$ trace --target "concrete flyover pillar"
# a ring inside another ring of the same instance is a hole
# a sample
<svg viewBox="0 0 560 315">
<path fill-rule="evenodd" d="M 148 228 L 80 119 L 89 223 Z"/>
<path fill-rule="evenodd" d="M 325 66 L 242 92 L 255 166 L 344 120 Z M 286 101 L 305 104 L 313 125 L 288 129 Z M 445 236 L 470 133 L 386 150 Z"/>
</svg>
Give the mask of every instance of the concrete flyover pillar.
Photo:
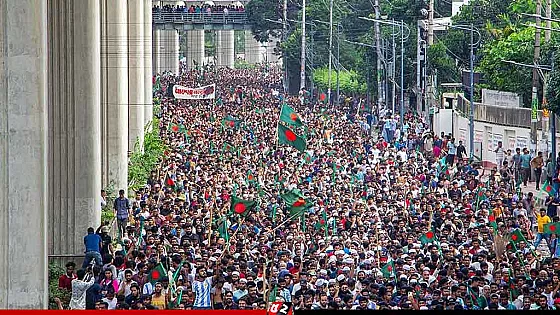
<svg viewBox="0 0 560 315">
<path fill-rule="evenodd" d="M 165 72 L 170 71 L 176 74 L 179 73 L 179 35 L 177 30 L 159 30 L 160 34 L 159 45 L 159 57 L 161 61 L 160 68 L 161 72 Z"/>
<path fill-rule="evenodd" d="M 204 30 L 186 30 L 187 42 L 187 51 L 186 56 L 188 69 L 194 69 L 197 63 L 200 67 L 203 64 L 205 55 L 205 35 Z"/>
<path fill-rule="evenodd" d="M 144 0 L 144 37 L 143 41 L 144 45 L 144 102 L 144 126 L 152 120 L 153 112 L 153 93 L 152 91 L 153 87 L 152 50 L 152 0 Z"/>
<path fill-rule="evenodd" d="M 161 68 L 160 47 L 160 39 L 161 31 L 159 30 L 154 30 L 156 29 L 152 30 L 152 74 L 155 75 L 161 73 Z"/>
<path fill-rule="evenodd" d="M 127 8 L 127 0 L 102 0 L 101 5 L 101 37 L 102 51 L 101 55 L 102 69 L 101 81 L 102 95 L 101 105 L 102 111 L 102 163 L 103 185 L 107 186 L 113 184 L 115 189 L 127 189 L 128 153 L 128 107 L 129 101 L 128 96 L 129 90 L 128 81 Z"/>
<path fill-rule="evenodd" d="M 217 65 L 220 67 L 227 67 L 232 68 L 234 67 L 235 53 L 234 47 L 235 39 L 234 30 L 221 30 L 217 32 L 217 36 L 216 40 L 217 48 Z"/>
<path fill-rule="evenodd" d="M 273 63 L 277 64 L 280 63 L 279 58 L 279 56 L 275 54 L 275 49 L 279 40 L 278 38 L 271 38 L 269 42 L 264 43 L 265 47 L 266 59 L 265 61 L 269 63 Z"/>
<path fill-rule="evenodd" d="M 0 175 L 0 309 L 44 309 L 48 306 L 47 259 L 47 104 L 47 15 L 46 0 L 20 0 L 16 1 L 0 1 Z"/>
<path fill-rule="evenodd" d="M 265 51 L 263 48 L 261 43 L 256 40 L 250 30 L 245 30 L 245 61 L 249 63 L 249 64 L 253 64 L 260 63 L 264 61 L 264 55 Z"/>
<path fill-rule="evenodd" d="M 144 42 L 144 0 L 128 0 L 128 79 L 129 83 L 128 96 L 129 101 L 128 112 L 129 129 L 128 130 L 128 150 L 133 151 L 136 149 L 142 150 L 144 139 L 144 125 L 145 121 L 144 116 L 145 86 L 144 69 L 145 71 Z"/>
<path fill-rule="evenodd" d="M 101 156 L 100 84 L 101 80 L 100 3 L 96 0 L 48 0 L 49 50 L 48 56 L 49 80 L 48 91 L 49 179 L 48 183 L 49 191 L 49 253 L 56 255 L 65 254 L 82 255 L 84 250 L 83 239 L 88 227 L 96 227 L 100 224 Z"/>
</svg>

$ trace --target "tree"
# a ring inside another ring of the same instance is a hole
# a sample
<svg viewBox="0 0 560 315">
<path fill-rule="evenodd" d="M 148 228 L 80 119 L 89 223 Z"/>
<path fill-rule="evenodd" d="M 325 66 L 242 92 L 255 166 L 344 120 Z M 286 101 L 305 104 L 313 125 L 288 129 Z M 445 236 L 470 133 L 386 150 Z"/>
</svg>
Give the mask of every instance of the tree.
<svg viewBox="0 0 560 315">
<path fill-rule="evenodd" d="M 555 65 L 559 65 L 560 59 L 560 55 L 556 54 L 554 57 L 553 69 L 550 73 L 548 81 L 548 85 L 546 93 L 546 97 L 548 102 L 548 109 L 549 109 L 556 114 L 560 114 L 560 69 Z"/>
</svg>

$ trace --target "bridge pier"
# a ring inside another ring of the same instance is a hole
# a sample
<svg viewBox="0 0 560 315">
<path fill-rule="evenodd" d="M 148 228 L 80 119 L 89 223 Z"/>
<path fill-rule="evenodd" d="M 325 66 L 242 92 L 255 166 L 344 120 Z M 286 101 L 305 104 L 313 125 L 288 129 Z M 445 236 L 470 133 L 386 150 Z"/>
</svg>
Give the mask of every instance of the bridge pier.
<svg viewBox="0 0 560 315">
<path fill-rule="evenodd" d="M 196 67 L 196 63 L 197 65 L 202 66 L 204 61 L 205 53 L 205 35 L 204 30 L 186 30 L 187 48 L 186 57 L 187 61 L 187 65 L 188 69 L 192 69 Z"/>
<path fill-rule="evenodd" d="M 235 40 L 234 30 L 218 30 L 217 33 L 217 67 L 225 67 L 234 68 L 235 52 L 234 46 Z"/>
<path fill-rule="evenodd" d="M 47 259 L 47 82 L 47 0 L 19 0 L 17 1 L 0 1 L 0 84 L 0 174 L 0 309 L 40 309 L 48 306 Z"/>
<path fill-rule="evenodd" d="M 179 35 L 177 30 L 160 30 L 159 41 L 159 54 L 160 72 L 170 71 L 178 75 L 179 69 Z"/>
<path fill-rule="evenodd" d="M 100 87 L 101 79 L 100 5 L 98 0 L 48 0 L 48 23 L 49 27 L 48 38 L 49 47 L 48 60 L 49 64 L 48 105 L 48 134 L 49 140 L 48 169 L 49 173 L 48 188 L 48 210 L 49 254 L 59 255 L 64 254 L 78 255 L 83 253 L 83 237 L 88 226 L 97 227 L 100 222 L 101 158 L 101 133 Z"/>
<path fill-rule="evenodd" d="M 252 32 L 249 30 L 245 30 L 245 61 L 250 64 L 254 64 L 263 62 L 266 56 L 266 52 L 261 43 L 260 43 L 254 38 Z"/>
<path fill-rule="evenodd" d="M 128 135 L 128 151 L 134 151 L 137 143 L 140 150 L 143 148 L 144 136 L 144 128 L 145 120 L 144 116 L 145 88 L 144 69 L 145 71 L 144 60 L 144 0 L 128 0 L 128 78 L 129 82 L 128 97 L 129 101 L 128 112 L 128 120 L 129 124 Z"/>
<path fill-rule="evenodd" d="M 144 0 L 144 37 L 143 41 L 144 51 L 144 100 L 144 126 L 153 120 L 153 90 L 152 49 L 152 0 Z"/>
<path fill-rule="evenodd" d="M 101 97 L 102 127 L 101 141 L 102 145 L 102 166 L 103 186 L 114 185 L 114 189 L 126 189 L 128 182 L 128 127 L 129 83 L 128 79 L 127 10 L 127 0 L 103 0 L 101 10 L 102 21 L 101 46 L 101 66 L 102 72 L 101 79 L 102 93 Z"/>
</svg>

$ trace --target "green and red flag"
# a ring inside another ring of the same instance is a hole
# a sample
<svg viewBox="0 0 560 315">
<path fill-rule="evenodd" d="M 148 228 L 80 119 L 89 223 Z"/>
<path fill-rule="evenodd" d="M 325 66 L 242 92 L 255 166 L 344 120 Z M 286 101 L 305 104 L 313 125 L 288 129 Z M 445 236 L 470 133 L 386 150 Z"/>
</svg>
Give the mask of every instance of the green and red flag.
<svg viewBox="0 0 560 315">
<path fill-rule="evenodd" d="M 230 212 L 233 213 L 245 216 L 252 209 L 256 206 L 256 202 L 255 201 L 245 200 L 235 197 L 237 196 L 232 196 L 231 204 L 230 208 Z"/>
<path fill-rule="evenodd" d="M 549 183 L 548 178 L 543 184 L 541 188 L 541 192 L 542 191 L 546 192 L 549 196 L 553 196 L 557 193 L 556 192 L 553 187 L 550 183 Z"/>
<path fill-rule="evenodd" d="M 323 211 L 322 216 L 319 220 L 315 225 L 315 228 L 318 230 L 322 228 L 326 228 L 327 224 L 327 216 L 326 211 Z"/>
<path fill-rule="evenodd" d="M 228 116 L 224 118 L 222 122 L 222 125 L 226 127 L 238 129 L 240 124 L 240 121 L 230 116 Z"/>
<path fill-rule="evenodd" d="M 252 170 L 248 170 L 247 175 L 247 181 L 250 183 L 254 182 L 256 180 L 256 176 L 253 174 Z"/>
<path fill-rule="evenodd" d="M 236 151 L 236 147 L 231 144 L 227 142 L 224 142 L 223 146 L 222 147 L 223 151 L 230 151 L 234 152 Z"/>
<path fill-rule="evenodd" d="M 381 272 L 384 278 L 390 278 L 394 276 L 394 263 L 395 262 L 391 261 L 390 262 L 384 265 L 381 269 Z"/>
<path fill-rule="evenodd" d="M 170 123 L 168 127 L 168 130 L 175 132 L 179 132 L 180 128 L 180 125 L 179 125 L 175 123 Z"/>
<path fill-rule="evenodd" d="M 148 277 L 148 281 L 152 283 L 153 284 L 160 281 L 165 277 L 167 276 L 167 273 L 162 263 L 159 263 L 156 267 L 149 272 Z"/>
<path fill-rule="evenodd" d="M 493 228 L 494 232 L 495 234 L 497 230 L 497 224 L 495 216 L 492 214 L 491 213 L 488 217 L 488 224 Z"/>
<path fill-rule="evenodd" d="M 514 243 L 517 244 L 523 241 L 527 241 L 526 240 L 521 231 L 522 230 L 517 229 L 515 230 L 514 230 L 510 236 L 510 240 Z"/>
<path fill-rule="evenodd" d="M 304 139 L 296 134 L 290 129 L 280 124 L 278 124 L 278 139 L 279 143 L 289 145 L 295 148 L 301 152 L 304 152 L 306 148 L 306 143 Z"/>
<path fill-rule="evenodd" d="M 296 127 L 300 127 L 304 125 L 300 117 L 295 111 L 295 110 L 286 104 L 284 104 L 281 110 L 280 116 L 280 120 L 288 124 Z"/>
<path fill-rule="evenodd" d="M 419 240 L 421 241 L 422 245 L 435 242 L 436 238 L 435 234 L 434 232 L 430 230 L 421 236 Z"/>
<path fill-rule="evenodd" d="M 556 222 L 552 223 L 549 223 L 544 225 L 544 227 L 543 232 L 546 234 L 560 234 L 560 222 Z"/>
<path fill-rule="evenodd" d="M 169 173 L 167 173 L 166 176 L 165 181 L 165 185 L 168 187 L 175 188 L 176 184 L 174 179 L 171 177 Z"/>
<path fill-rule="evenodd" d="M 292 189 L 292 190 L 280 196 L 283 201 L 284 201 L 289 208 L 290 214 L 291 217 L 298 216 L 302 215 L 306 209 L 310 208 L 313 204 L 304 198 L 300 191 L 296 189 Z"/>
</svg>

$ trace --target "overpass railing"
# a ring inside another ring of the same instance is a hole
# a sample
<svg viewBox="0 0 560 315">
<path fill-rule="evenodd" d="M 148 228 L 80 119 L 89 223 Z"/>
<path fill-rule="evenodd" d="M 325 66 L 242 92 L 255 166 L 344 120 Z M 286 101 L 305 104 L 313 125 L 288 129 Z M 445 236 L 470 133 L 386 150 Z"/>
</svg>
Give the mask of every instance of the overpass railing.
<svg viewBox="0 0 560 315">
<path fill-rule="evenodd" d="M 247 24 L 247 16 L 246 12 L 230 12 L 226 13 L 222 12 L 213 12 L 209 13 L 205 12 L 196 13 L 182 12 L 153 12 L 153 23 L 158 24 L 166 24 L 170 23 L 185 24 Z"/>
</svg>

